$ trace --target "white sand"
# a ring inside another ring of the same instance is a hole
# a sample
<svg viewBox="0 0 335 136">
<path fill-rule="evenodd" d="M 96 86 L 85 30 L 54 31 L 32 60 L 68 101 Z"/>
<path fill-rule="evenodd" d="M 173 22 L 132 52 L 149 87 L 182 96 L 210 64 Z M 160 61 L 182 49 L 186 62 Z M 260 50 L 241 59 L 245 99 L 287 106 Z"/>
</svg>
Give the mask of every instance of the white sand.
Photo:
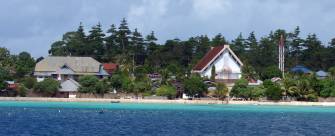
<svg viewBox="0 0 335 136">
<path fill-rule="evenodd" d="M 0 97 L 0 101 L 39 101 L 60 102 L 110 102 L 131 103 L 166 103 L 187 104 L 226 104 L 226 101 L 212 100 L 185 100 L 181 99 L 177 100 L 163 100 L 143 99 L 104 99 L 98 98 L 100 99 L 90 98 L 57 98 L 37 97 Z M 303 102 L 299 101 L 283 102 L 270 102 L 250 101 L 229 101 L 229 104 L 250 105 L 284 105 L 305 106 L 335 106 L 335 102 Z"/>
</svg>

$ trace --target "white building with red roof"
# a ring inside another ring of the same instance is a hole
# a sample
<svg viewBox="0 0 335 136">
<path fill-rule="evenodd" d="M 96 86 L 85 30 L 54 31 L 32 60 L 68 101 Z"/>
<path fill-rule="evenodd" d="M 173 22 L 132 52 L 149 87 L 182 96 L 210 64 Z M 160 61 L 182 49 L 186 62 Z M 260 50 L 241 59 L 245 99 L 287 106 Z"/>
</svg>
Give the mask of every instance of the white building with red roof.
<svg viewBox="0 0 335 136">
<path fill-rule="evenodd" d="M 215 74 L 215 79 L 217 82 L 232 83 L 241 78 L 242 68 L 243 64 L 240 60 L 230 48 L 228 44 L 223 46 L 218 46 L 211 49 L 195 66 L 192 71 L 192 73 L 198 73 L 203 77 L 205 77 L 210 78 L 211 76 L 213 66 L 215 66 L 215 70 L 216 76 Z"/>
</svg>

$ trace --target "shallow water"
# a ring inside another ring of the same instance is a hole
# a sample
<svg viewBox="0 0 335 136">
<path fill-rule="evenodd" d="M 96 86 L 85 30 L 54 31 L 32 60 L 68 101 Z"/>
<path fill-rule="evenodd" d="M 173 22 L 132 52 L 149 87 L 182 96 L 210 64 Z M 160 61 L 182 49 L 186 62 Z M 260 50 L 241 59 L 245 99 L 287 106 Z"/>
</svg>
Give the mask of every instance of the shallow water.
<svg viewBox="0 0 335 136">
<path fill-rule="evenodd" d="M 2 101 L 0 104 L 0 134 L 3 135 L 128 135 L 212 135 L 314 135 L 335 135 L 335 107 L 322 107 L 286 106 L 267 106 L 245 105 L 194 105 L 172 104 L 136 104 L 114 103 L 94 103 L 72 102 L 26 102 Z"/>
</svg>

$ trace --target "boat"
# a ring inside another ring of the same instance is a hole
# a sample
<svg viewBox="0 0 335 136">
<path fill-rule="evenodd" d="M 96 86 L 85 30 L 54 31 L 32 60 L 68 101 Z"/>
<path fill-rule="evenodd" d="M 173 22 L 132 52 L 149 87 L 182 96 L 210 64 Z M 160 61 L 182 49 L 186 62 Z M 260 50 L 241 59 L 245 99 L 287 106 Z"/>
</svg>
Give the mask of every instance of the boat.
<svg viewBox="0 0 335 136">
<path fill-rule="evenodd" d="M 120 101 L 112 101 L 109 103 L 120 103 Z"/>
</svg>

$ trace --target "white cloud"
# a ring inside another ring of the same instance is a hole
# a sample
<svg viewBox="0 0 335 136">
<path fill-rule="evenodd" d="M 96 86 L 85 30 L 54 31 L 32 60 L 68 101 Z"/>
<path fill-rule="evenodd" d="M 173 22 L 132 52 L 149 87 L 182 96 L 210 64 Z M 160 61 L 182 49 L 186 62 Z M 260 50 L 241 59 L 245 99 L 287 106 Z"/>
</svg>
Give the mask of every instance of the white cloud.
<svg viewBox="0 0 335 136">
<path fill-rule="evenodd" d="M 229 12 L 232 8 L 231 2 L 226 0 L 193 0 L 192 4 L 193 10 L 201 19 L 206 19 L 210 18 L 215 15 L 221 15 Z"/>
</svg>

